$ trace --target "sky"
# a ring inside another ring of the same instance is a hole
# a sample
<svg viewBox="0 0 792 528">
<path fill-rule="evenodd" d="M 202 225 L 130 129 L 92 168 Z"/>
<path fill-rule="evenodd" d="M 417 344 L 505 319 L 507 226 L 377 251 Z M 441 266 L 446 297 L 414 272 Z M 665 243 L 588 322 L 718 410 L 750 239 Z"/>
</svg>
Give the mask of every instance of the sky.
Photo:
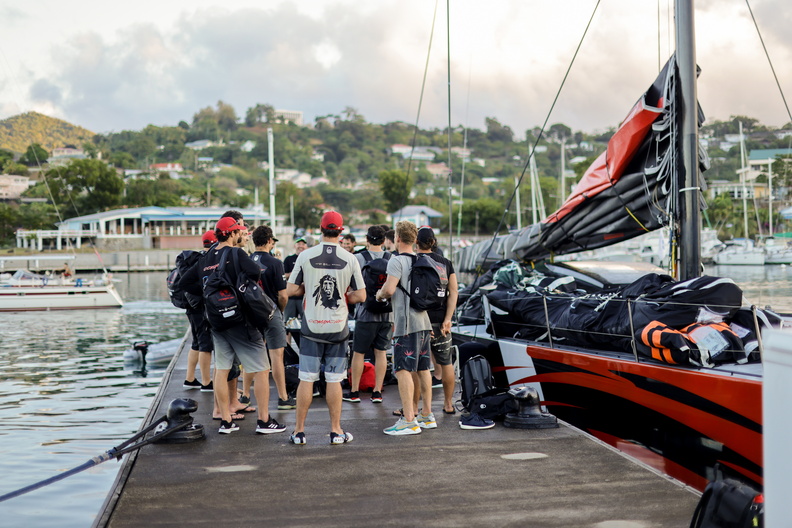
<svg viewBox="0 0 792 528">
<path fill-rule="evenodd" d="M 29 110 L 60 118 L 98 133 L 143 129 L 146 125 L 175 126 L 182 120 L 189 122 L 198 110 L 222 101 L 233 106 L 240 118 L 255 104 L 269 104 L 278 109 L 301 110 L 307 122 L 324 115 L 339 114 L 351 106 L 370 123 L 417 122 L 421 128 L 466 127 L 484 129 L 487 116 L 511 127 L 517 136 L 547 120 L 589 133 L 615 128 L 653 80 L 673 49 L 672 0 L 579 0 L 451 0 L 448 14 L 447 2 L 427 0 L 141 0 L 121 2 L 35 0 L 26 2 L 0 0 L 0 120 Z M 696 5 L 697 62 L 702 70 L 698 86 L 699 101 L 709 122 L 745 114 L 767 125 L 782 126 L 790 120 L 744 0 L 697 0 Z M 787 0 L 750 0 L 785 96 L 792 103 L 792 13 Z"/>
</svg>

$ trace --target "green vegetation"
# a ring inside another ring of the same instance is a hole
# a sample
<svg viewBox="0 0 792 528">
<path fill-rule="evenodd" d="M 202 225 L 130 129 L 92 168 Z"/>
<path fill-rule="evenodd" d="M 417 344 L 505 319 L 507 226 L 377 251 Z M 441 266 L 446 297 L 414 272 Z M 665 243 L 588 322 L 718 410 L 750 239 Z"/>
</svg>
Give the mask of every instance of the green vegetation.
<svg viewBox="0 0 792 528">
<path fill-rule="evenodd" d="M 459 204 L 463 205 L 462 229 L 469 233 L 494 231 L 517 179 L 525 172 L 532 147 L 537 145 L 536 159 L 542 196 L 548 213 L 556 209 L 593 160 L 603 151 L 614 130 L 588 134 L 558 123 L 542 133 L 536 128 L 519 133 L 490 116 L 484 121 L 484 129 L 453 127 L 450 141 L 454 148 L 468 147 L 472 157 L 465 162 L 456 153 L 449 158 L 447 130 L 418 128 L 403 122 L 371 124 L 355 109 L 347 106 L 341 113 L 318 116 L 311 128 L 278 121 L 273 105 L 258 104 L 240 113 L 222 100 L 214 106 L 198 110 L 190 122 L 182 121 L 174 126 L 148 126 L 140 130 L 98 134 L 40 114 L 28 113 L 0 121 L 0 169 L 7 174 L 29 175 L 39 182 L 25 193 L 25 197 L 47 199 L 47 203 L 0 203 L 0 239 L 9 240 L 17 228 L 52 228 L 58 213 L 64 218 L 116 207 L 206 205 L 244 208 L 252 205 L 256 188 L 265 204 L 268 191 L 268 127 L 274 131 L 274 160 L 279 173 L 316 179 L 308 186 L 290 177 L 278 181 L 275 200 L 279 214 L 294 215 L 296 227 L 315 227 L 323 209 L 334 208 L 362 223 L 383 221 L 383 211 L 391 212 L 407 204 L 425 204 L 448 215 L 449 181 L 442 165 L 450 162 L 454 208 L 452 225 L 456 227 Z M 708 139 L 712 168 L 706 174 L 708 180 L 736 180 L 740 147 L 721 150 L 723 135 L 736 133 L 740 120 L 749 134 L 748 148 L 788 148 L 790 138 L 778 139 L 772 130 L 747 117 L 739 116 L 705 125 L 701 135 Z M 710 223 L 732 233 L 742 206 L 721 197 L 707 212 Z M 83 149 L 87 159 L 75 159 L 65 166 L 49 167 L 43 162 L 54 148 L 69 145 Z M 391 151 L 391 146 L 413 144 L 434 161 L 411 161 Z M 526 174 L 521 183 L 523 224 L 530 223 L 530 183 Z M 151 166 L 162 163 L 180 164 L 184 169 L 177 180 Z M 789 185 L 788 167 L 780 165 L 772 186 Z M 562 145 L 566 156 L 566 189 L 559 188 Z M 198 140 L 209 144 L 198 150 L 186 146 Z M 514 210 L 505 220 L 510 227 L 517 224 Z M 761 211 L 754 217 L 767 222 Z M 440 225 L 449 226 L 447 215 Z"/>
</svg>

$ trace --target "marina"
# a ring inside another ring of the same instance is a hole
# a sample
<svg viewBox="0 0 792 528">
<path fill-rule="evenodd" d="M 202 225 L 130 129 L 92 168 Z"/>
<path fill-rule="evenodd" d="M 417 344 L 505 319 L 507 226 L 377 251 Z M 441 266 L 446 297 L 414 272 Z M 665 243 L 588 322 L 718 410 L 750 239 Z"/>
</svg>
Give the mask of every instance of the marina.
<svg viewBox="0 0 792 528">
<path fill-rule="evenodd" d="M 117 274 L 119 292 L 127 302 L 122 309 L 39 313 L 9 313 L 0 320 L 0 330 L 4 338 L 0 347 L 0 417 L 5 425 L 0 434 L 0 468 L 4 475 L 2 493 L 12 491 L 75 466 L 121 442 L 138 431 L 159 388 L 164 371 L 151 366 L 143 378 L 139 364 L 124 364 L 123 353 L 137 339 L 162 342 L 182 337 L 186 327 L 186 316 L 167 301 L 164 272 Z M 21 519 L 28 526 L 86 527 L 95 521 L 121 465 L 111 461 L 83 473 L 2 504 L 6 519 Z M 732 277 L 755 304 L 786 312 L 792 311 L 792 266 L 715 266 L 706 268 L 706 274 Z M 376 411 L 367 401 L 359 407 L 344 407 L 344 421 L 356 435 L 355 442 L 339 449 L 356 448 L 377 452 L 390 439 L 381 434 L 381 428 L 390 423 L 395 392 L 385 394 L 384 415 L 359 416 L 364 405 L 366 411 Z M 316 402 L 308 419 L 317 429 L 315 446 L 308 449 L 331 449 L 322 442 L 326 413 Z M 483 438 L 460 430 L 455 422 L 441 425 L 439 432 L 462 434 L 458 441 L 468 445 Z M 207 406 L 200 400 L 196 421 L 209 427 L 209 435 L 215 438 L 214 423 L 206 419 Z M 31 338 L 31 328 L 47 327 L 47 338 Z M 251 434 L 248 441 L 285 443 L 286 438 L 257 438 Z M 534 471 L 516 476 L 520 482 L 531 481 Z M 193 391 L 176 391 L 171 394 L 201 398 Z M 346 486 L 351 490 L 363 489 L 359 478 Z M 245 436 L 252 422 L 244 422 L 240 435 Z M 532 432 L 516 431 L 523 442 Z M 284 423 L 293 424 L 293 414 L 285 414 Z M 462 448 L 442 447 L 454 454 Z M 539 452 L 545 446 L 529 446 Z M 312 459 L 302 451 L 297 455 Z M 382 488 L 385 496 L 390 488 Z"/>
</svg>

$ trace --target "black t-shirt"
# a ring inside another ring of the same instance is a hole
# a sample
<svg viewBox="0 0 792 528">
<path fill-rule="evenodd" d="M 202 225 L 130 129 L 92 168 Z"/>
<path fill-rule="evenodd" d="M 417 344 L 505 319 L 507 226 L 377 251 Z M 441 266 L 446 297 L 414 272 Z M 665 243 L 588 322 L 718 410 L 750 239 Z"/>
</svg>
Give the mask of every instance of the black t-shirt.
<svg viewBox="0 0 792 528">
<path fill-rule="evenodd" d="M 455 273 L 453 266 L 450 260 L 433 252 L 431 253 L 423 253 L 436 262 L 445 265 L 448 278 Z M 434 324 L 441 324 L 445 318 L 447 305 L 444 301 L 442 308 L 435 310 L 427 310 L 431 322 Z"/>
<path fill-rule="evenodd" d="M 293 271 L 295 263 L 297 259 L 297 254 L 293 254 L 286 257 L 283 262 L 284 273 L 290 273 Z"/>
<path fill-rule="evenodd" d="M 238 276 L 237 271 L 233 266 L 232 251 L 238 252 L 237 256 L 239 271 L 246 274 L 250 279 L 258 282 L 261 275 L 261 269 L 257 263 L 253 262 L 241 248 L 227 246 L 219 250 L 214 247 L 209 249 L 180 279 L 178 285 L 187 292 L 196 295 L 203 296 L 203 284 L 205 280 L 220 264 L 220 254 L 225 255 L 226 262 L 225 269 L 228 277 L 232 284 L 236 284 Z"/>
<path fill-rule="evenodd" d="M 286 289 L 286 282 L 283 277 L 284 271 L 283 263 L 268 252 L 256 252 L 252 253 L 251 258 L 261 269 L 261 277 L 260 281 L 266 294 L 278 305 L 278 292 Z"/>
</svg>

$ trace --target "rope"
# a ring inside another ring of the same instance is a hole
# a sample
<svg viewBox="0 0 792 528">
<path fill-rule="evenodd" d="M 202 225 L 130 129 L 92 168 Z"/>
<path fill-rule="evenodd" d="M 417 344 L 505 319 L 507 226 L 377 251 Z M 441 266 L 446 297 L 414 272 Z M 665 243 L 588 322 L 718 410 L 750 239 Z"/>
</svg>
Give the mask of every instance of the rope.
<svg viewBox="0 0 792 528">
<path fill-rule="evenodd" d="M 782 88 L 771 59 L 755 17 L 750 5 L 749 0 L 745 0 L 747 6 L 761 43 L 770 67 L 778 88 L 790 121 L 792 121 L 792 114 L 786 99 Z"/>
<path fill-rule="evenodd" d="M 167 423 L 167 417 L 165 415 L 123 443 L 103 453 L 72 469 L 36 483 L 17 490 L 4 495 L 0 496 L 0 503 L 5 501 L 54 483 L 104 462 L 114 458 L 119 459 L 125 454 L 138 449 L 176 431 L 184 428 L 192 424 L 191 420 L 181 422 L 173 426 L 167 428 L 153 435 L 149 438 L 133 444 L 137 440 L 163 423 Z"/>
<path fill-rule="evenodd" d="M 573 65 L 589 30 L 601 0 L 597 0 L 590 18 L 583 33 L 564 76 L 551 105 L 538 135 L 531 148 L 530 153 L 521 173 L 514 190 L 508 200 L 504 212 L 494 233 L 489 246 L 484 254 L 486 261 L 493 247 L 498 234 L 503 225 L 512 203 L 519 189 L 519 187 L 529 167 L 531 158 L 534 156 L 536 147 L 543 137 L 544 131 L 548 123 L 561 92 L 567 80 Z"/>
</svg>

